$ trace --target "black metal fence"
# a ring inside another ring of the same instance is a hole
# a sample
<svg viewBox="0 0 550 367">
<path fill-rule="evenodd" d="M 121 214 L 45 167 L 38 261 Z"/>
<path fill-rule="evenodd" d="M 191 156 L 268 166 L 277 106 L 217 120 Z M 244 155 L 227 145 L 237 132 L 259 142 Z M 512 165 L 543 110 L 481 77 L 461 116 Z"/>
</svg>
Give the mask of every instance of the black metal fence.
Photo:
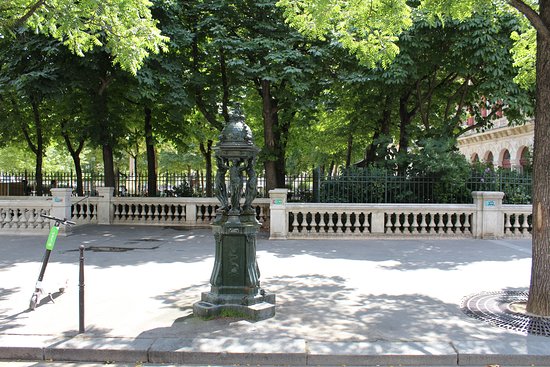
<svg viewBox="0 0 550 367">
<path fill-rule="evenodd" d="M 385 172 L 372 174 L 367 171 L 361 174 L 333 176 L 325 176 L 308 173 L 286 176 L 286 187 L 289 191 L 288 200 L 299 202 L 391 203 L 472 203 L 471 191 L 501 191 L 505 193 L 504 203 L 523 204 L 531 203 L 532 187 L 532 178 L 530 174 L 523 174 L 512 171 L 495 171 L 473 172 L 467 180 L 449 182 L 439 177 L 400 176 Z M 157 175 L 158 196 L 206 196 L 206 176 L 200 173 L 171 173 L 165 172 Z M 34 173 L 29 172 L 9 173 L 0 171 L 0 196 L 36 195 L 36 184 Z M 116 175 L 115 196 L 146 196 L 148 191 L 147 182 L 147 175 L 131 175 L 120 173 Z M 49 196 L 51 187 L 65 187 L 76 188 L 76 175 L 72 172 L 43 173 L 44 194 Z M 103 174 L 92 172 L 85 172 L 83 180 L 84 195 L 97 196 L 96 188 L 103 186 Z M 258 175 L 258 197 L 268 197 L 264 176 Z"/>
<path fill-rule="evenodd" d="M 505 193 L 504 203 L 517 204 L 531 204 L 532 190 L 532 175 L 506 171 L 487 173 L 472 173 L 468 179 L 460 181 L 447 181 L 439 177 L 384 175 L 342 176 L 322 178 L 320 184 L 319 202 L 366 203 L 473 203 L 471 192 L 476 191 L 500 191 Z"/>
</svg>

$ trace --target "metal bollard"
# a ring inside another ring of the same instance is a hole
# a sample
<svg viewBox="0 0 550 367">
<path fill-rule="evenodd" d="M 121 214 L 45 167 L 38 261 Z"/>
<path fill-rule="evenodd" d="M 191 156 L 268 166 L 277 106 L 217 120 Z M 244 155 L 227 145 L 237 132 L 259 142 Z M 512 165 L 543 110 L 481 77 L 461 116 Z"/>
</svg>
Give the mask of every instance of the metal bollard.
<svg viewBox="0 0 550 367">
<path fill-rule="evenodd" d="M 80 249 L 80 253 L 79 276 L 79 333 L 85 333 L 84 312 L 84 254 L 85 246 L 81 244 L 79 248 Z"/>
</svg>

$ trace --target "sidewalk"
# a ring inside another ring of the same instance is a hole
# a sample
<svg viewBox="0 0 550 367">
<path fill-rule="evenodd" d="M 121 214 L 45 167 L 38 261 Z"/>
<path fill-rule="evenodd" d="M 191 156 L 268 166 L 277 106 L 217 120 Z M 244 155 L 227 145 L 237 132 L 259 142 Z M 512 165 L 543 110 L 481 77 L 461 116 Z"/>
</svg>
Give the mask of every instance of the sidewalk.
<svg viewBox="0 0 550 367">
<path fill-rule="evenodd" d="M 208 291 L 214 256 L 214 240 L 211 230 L 120 226 L 82 226 L 74 229 L 72 235 L 58 239 L 44 278 L 44 288 L 54 293 L 68 279 L 69 288 L 54 301 L 42 304 L 34 311 L 26 311 L 42 261 L 45 237 L 0 236 L 0 360 L 104 361 L 188 364 L 335 365 L 550 365 L 550 338 L 529 336 L 495 327 L 464 315 L 460 308 L 462 298 L 482 291 L 523 290 L 528 287 L 530 272 L 530 240 L 447 240 L 269 241 L 263 233 L 258 238 L 258 259 L 263 287 L 277 296 L 276 317 L 258 322 L 226 318 L 203 320 L 192 316 L 192 304 L 199 300 L 201 291 Z M 85 244 L 86 333 L 78 335 L 78 247 Z"/>
</svg>

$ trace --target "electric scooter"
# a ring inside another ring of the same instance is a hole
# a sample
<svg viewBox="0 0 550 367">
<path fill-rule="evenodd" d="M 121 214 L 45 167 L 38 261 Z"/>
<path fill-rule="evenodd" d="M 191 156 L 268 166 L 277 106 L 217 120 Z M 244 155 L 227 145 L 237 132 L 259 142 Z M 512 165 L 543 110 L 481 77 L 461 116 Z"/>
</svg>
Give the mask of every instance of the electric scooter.
<svg viewBox="0 0 550 367">
<path fill-rule="evenodd" d="M 29 310 L 34 310 L 37 306 L 40 297 L 43 293 L 42 283 L 47 265 L 50 257 L 51 251 L 53 250 L 58 234 L 60 225 L 75 225 L 76 223 L 68 220 L 55 217 L 43 214 L 41 214 L 41 217 L 51 220 L 55 221 L 54 225 L 50 229 L 48 237 L 45 245 L 46 251 L 42 263 L 42 265 L 38 279 L 35 286 L 35 289 L 31 297 L 29 306 Z M 53 297 L 49 293 L 49 298 L 53 303 Z M 60 292 L 63 293 L 65 289 L 60 287 Z"/>
</svg>

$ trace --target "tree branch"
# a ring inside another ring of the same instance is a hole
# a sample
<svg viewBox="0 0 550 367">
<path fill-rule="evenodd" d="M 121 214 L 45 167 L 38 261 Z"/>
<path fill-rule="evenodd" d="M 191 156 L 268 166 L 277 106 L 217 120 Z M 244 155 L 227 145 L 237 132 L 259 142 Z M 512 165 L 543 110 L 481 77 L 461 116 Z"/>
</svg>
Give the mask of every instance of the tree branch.
<svg viewBox="0 0 550 367">
<path fill-rule="evenodd" d="M 550 40 L 550 30 L 537 12 L 523 1 L 521 0 L 507 0 L 509 4 L 525 16 L 537 31 L 541 35 L 548 40 Z"/>
<path fill-rule="evenodd" d="M 15 25 L 15 29 L 23 24 L 45 3 L 45 0 L 39 0 L 34 4 L 33 4 L 25 14 L 20 18 L 16 20 Z"/>
</svg>

